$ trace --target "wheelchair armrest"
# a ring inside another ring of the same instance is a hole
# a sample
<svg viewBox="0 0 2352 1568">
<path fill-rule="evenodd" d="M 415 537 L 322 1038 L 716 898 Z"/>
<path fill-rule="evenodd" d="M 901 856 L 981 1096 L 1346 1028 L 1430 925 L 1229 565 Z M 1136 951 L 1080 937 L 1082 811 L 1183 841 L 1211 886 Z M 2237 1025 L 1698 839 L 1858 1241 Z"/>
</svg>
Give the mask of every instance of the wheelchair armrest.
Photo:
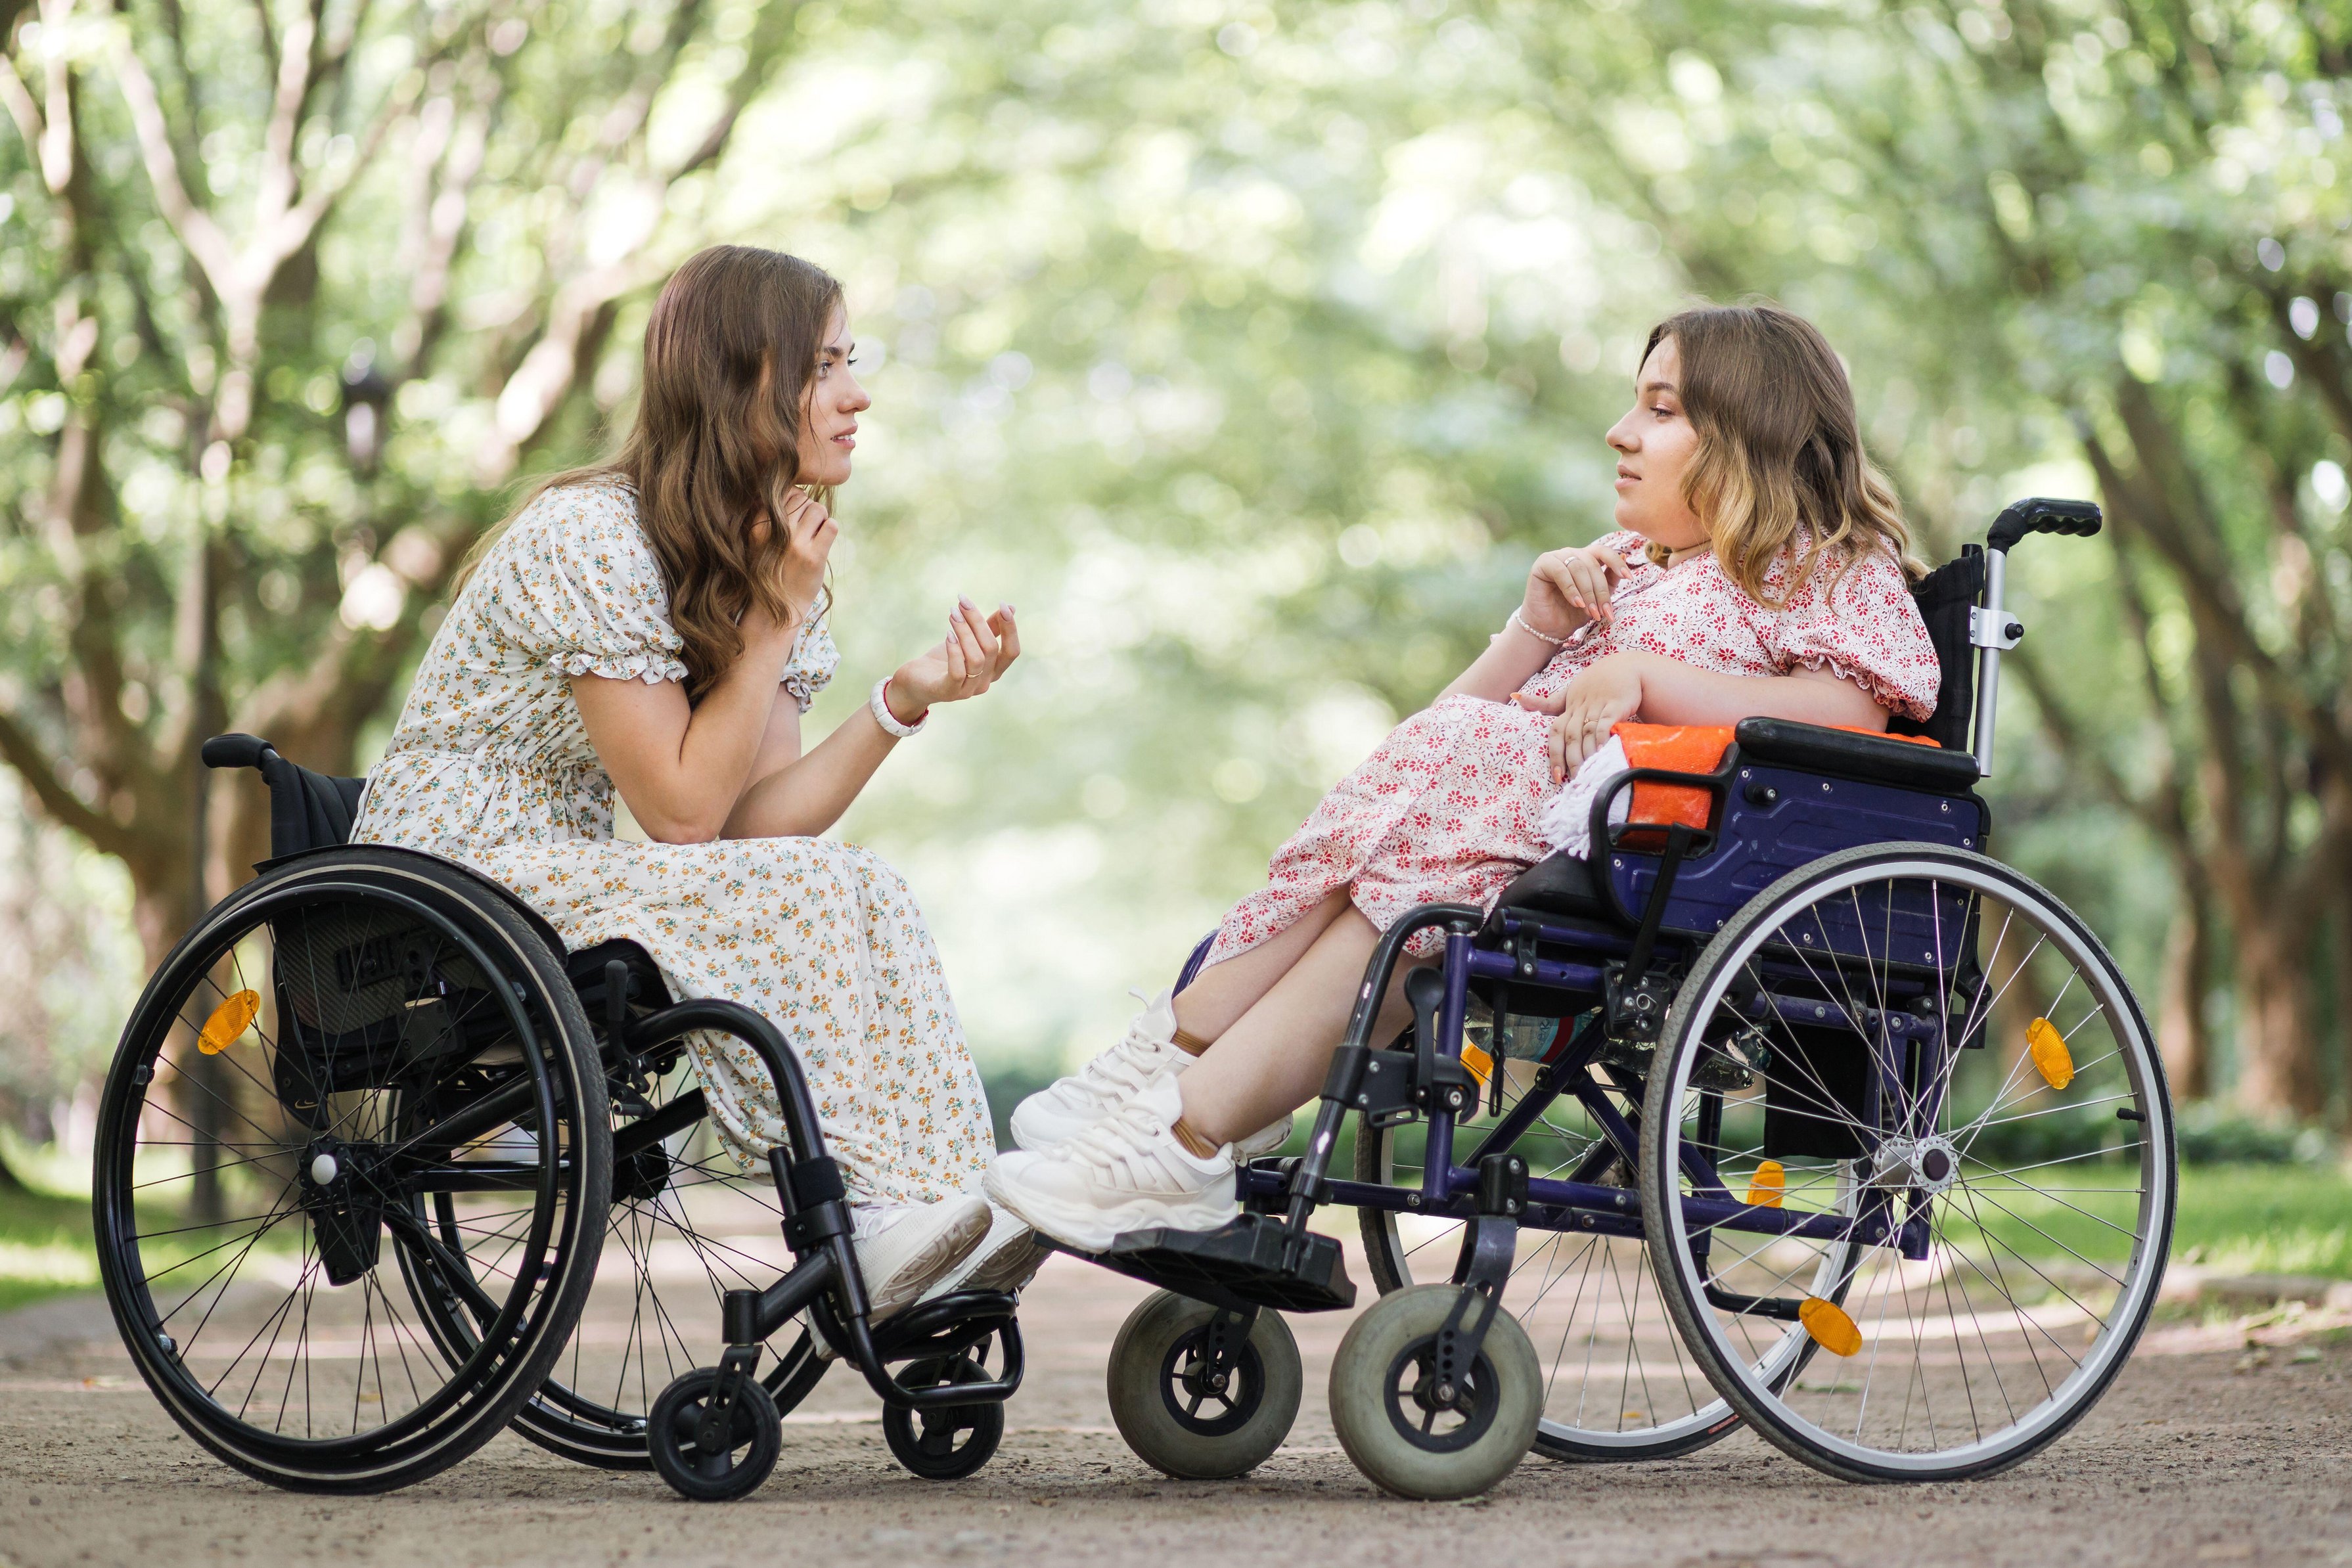
<svg viewBox="0 0 2352 1568">
<path fill-rule="evenodd" d="M 1839 729 L 1779 718 L 1754 717 L 1740 721 L 1735 732 L 1742 760 L 1778 764 L 1866 781 L 1949 794 L 1968 793 L 1980 778 L 1976 758 L 1969 754 L 1872 734 Z"/>
</svg>

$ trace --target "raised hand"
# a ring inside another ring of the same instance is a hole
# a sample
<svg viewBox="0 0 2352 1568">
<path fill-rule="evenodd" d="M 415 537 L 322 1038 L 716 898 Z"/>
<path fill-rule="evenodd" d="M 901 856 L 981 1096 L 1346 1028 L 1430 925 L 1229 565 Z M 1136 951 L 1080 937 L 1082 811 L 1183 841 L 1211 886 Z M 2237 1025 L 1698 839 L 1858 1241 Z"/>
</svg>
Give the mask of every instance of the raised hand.
<svg viewBox="0 0 2352 1568">
<path fill-rule="evenodd" d="M 933 704 L 964 700 L 985 693 L 1019 655 L 1020 646 L 1013 606 L 1005 604 L 984 617 L 969 599 L 961 598 L 949 618 L 948 633 L 941 644 L 901 666 L 892 677 L 887 696 L 893 708 L 906 722 L 914 722 Z"/>
<path fill-rule="evenodd" d="M 1562 639 L 1590 620 L 1598 620 L 1606 624 L 1612 618 L 1611 599 L 1615 584 L 1631 570 L 1622 557 L 1597 544 L 1578 549 L 1551 551 L 1538 558 L 1532 567 L 1519 615 L 1538 634 Z"/>
<path fill-rule="evenodd" d="M 838 529 L 826 508 L 808 493 L 794 489 L 787 502 L 784 521 L 786 547 L 782 568 L 782 591 L 796 612 L 796 618 L 804 621 L 823 589 L 825 568 Z"/>
</svg>

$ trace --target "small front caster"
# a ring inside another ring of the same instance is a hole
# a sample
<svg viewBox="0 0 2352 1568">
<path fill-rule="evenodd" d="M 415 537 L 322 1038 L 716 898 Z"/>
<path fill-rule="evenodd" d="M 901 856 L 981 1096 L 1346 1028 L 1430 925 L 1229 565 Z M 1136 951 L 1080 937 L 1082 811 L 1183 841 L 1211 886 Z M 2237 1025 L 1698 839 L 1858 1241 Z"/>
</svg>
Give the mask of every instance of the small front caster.
<svg viewBox="0 0 2352 1568">
<path fill-rule="evenodd" d="M 1299 1354 L 1290 1332 L 1278 1312 L 1260 1309 L 1253 1319 L 1165 1291 L 1148 1298 L 1129 1316 L 1114 1343 L 1107 1375 L 1108 1400 L 1118 1431 L 1139 1458 L 1171 1478 L 1220 1480 L 1245 1474 L 1268 1458 L 1283 1442 L 1297 1414 L 1303 1382 Z"/>
<path fill-rule="evenodd" d="M 782 1420 L 773 1399 L 747 1366 L 739 1372 L 730 1368 L 698 1369 L 683 1375 L 664 1390 L 649 1413 L 647 1436 L 654 1467 L 680 1495 L 697 1501 L 729 1501 L 754 1491 L 770 1475 L 781 1453 Z"/>
<path fill-rule="evenodd" d="M 1328 1406 L 1340 1443 L 1361 1472 L 1386 1491 L 1413 1500 L 1451 1500 L 1483 1494 L 1517 1465 L 1532 1445 L 1540 1417 L 1544 1385 L 1538 1358 L 1517 1321 L 1490 1298 L 1459 1285 L 1430 1283 L 1381 1297 L 1350 1326 L 1333 1359 Z"/>
<path fill-rule="evenodd" d="M 982 1468 L 997 1450 L 1005 1427 L 1002 1402 L 991 1401 L 909 1410 L 885 1408 L 882 1419 L 883 1431 L 892 1453 L 908 1471 L 926 1479 L 945 1480 L 962 1479 Z M 988 1372 L 969 1355 L 912 1363 L 898 1380 L 909 1388 L 988 1381 Z"/>
</svg>

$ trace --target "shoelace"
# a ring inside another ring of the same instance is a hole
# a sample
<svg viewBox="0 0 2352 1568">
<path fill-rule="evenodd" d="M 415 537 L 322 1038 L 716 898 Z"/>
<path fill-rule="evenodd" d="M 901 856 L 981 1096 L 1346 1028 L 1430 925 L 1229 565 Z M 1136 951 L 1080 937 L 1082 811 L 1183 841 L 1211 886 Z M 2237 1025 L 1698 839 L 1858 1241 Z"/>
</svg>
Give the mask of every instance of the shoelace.
<svg viewBox="0 0 2352 1568">
<path fill-rule="evenodd" d="M 1151 1107 L 1132 1099 L 1056 1151 L 1064 1157 L 1084 1166 L 1115 1189 L 1133 1192 L 1170 1190 L 1164 1176 L 1171 1167 L 1192 1175 L 1188 1162 L 1170 1158 L 1176 1146 L 1168 1125 Z"/>
<path fill-rule="evenodd" d="M 1098 1085 L 1108 1089 L 1115 1097 L 1123 1099 L 1158 1075 L 1158 1058 L 1169 1052 L 1169 1044 L 1144 1032 L 1140 1024 L 1134 1026 L 1118 1046 L 1084 1064 L 1079 1074 L 1080 1082 L 1093 1088 Z"/>
</svg>

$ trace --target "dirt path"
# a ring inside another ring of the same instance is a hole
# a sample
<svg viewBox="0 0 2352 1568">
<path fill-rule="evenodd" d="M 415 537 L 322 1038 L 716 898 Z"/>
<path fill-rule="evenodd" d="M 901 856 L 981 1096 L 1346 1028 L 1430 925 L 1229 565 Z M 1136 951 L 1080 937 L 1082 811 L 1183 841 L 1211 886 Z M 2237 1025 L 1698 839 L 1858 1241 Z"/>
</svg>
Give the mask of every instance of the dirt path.
<svg viewBox="0 0 2352 1568">
<path fill-rule="evenodd" d="M 969 1482 L 926 1484 L 894 1467 L 863 1388 L 836 1375 L 792 1418 L 779 1472 L 754 1499 L 724 1508 L 684 1505 L 649 1475 L 600 1473 L 564 1464 L 509 1436 L 436 1480 L 386 1498 L 340 1500 L 277 1493 L 228 1471 L 184 1439 L 127 1367 L 100 1302 L 58 1301 L 0 1320 L 0 1563 L 265 1564 L 726 1563 L 859 1564 L 1127 1563 L 1181 1553 L 1187 1563 L 1555 1564 L 1950 1568 L 1976 1564 L 2352 1563 L 2352 1341 L 2284 1333 L 2262 1358 L 2247 1357 L 2234 1329 L 2157 1331 L 2101 1408 L 2051 1452 L 2004 1476 L 1969 1485 L 1862 1489 L 1832 1482 L 1743 1435 L 1673 1464 L 1587 1469 L 1532 1458 L 1489 1498 L 1464 1505 L 1404 1504 L 1377 1495 L 1336 1448 L 1321 1392 L 1341 1318 L 1295 1319 L 1307 1364 L 1307 1401 L 1288 1446 L 1250 1479 L 1228 1484 L 1171 1483 L 1133 1458 L 1110 1427 L 1100 1379 L 1112 1334 L 1141 1288 L 1059 1259 L 1029 1298 L 1032 1367 L 998 1459 Z"/>
</svg>

